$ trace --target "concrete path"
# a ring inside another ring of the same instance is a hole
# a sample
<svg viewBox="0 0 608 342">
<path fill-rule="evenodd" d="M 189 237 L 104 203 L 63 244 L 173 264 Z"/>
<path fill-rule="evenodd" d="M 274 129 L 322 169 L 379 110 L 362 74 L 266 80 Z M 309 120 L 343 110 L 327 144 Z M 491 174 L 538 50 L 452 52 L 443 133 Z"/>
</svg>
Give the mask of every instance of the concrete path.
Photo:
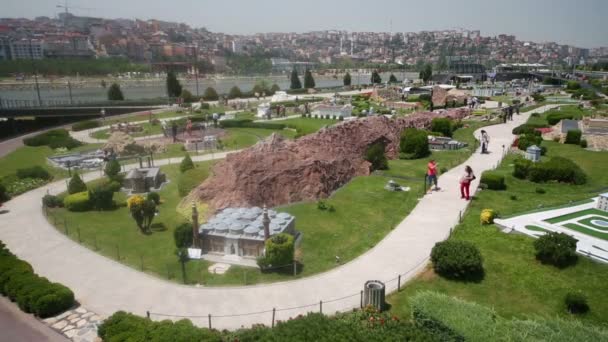
<svg viewBox="0 0 608 342">
<path fill-rule="evenodd" d="M 22 312 L 20 308 L 14 303 L 5 298 L 0 296 L 0 341 L 23 342 L 42 342 L 46 341 L 59 342 L 66 342 L 70 340 L 59 334 L 49 327 L 45 325 L 32 315 Z"/>
<path fill-rule="evenodd" d="M 389 293 L 397 288 L 397 278 L 400 274 L 402 284 L 414 277 L 427 263 L 431 249 L 435 243 L 448 237 L 468 203 L 460 198 L 458 182 L 465 165 L 470 165 L 478 176 L 472 185 L 472 192 L 477 188 L 480 174 L 485 170 L 494 168 L 503 157 L 503 146 L 509 146 L 514 138 L 510 130 L 528 119 L 533 111 L 514 116 L 514 121 L 484 128 L 491 136 L 490 155 L 473 154 L 464 164 L 441 175 L 438 184 L 444 190 L 423 197 L 411 213 L 376 246 L 351 262 L 321 274 L 297 280 L 243 287 L 200 287 L 184 286 L 153 277 L 104 257 L 72 241 L 59 232 L 47 222 L 41 211 L 41 198 L 46 192 L 57 193 L 65 189 L 65 181 L 59 181 L 24 194 L 5 204 L 10 213 L 2 215 L 0 221 L 0 237 L 15 254 L 31 263 L 36 271 L 42 275 L 69 286 L 83 306 L 101 315 L 110 315 L 120 309 L 143 315 L 150 310 L 153 319 L 188 317 L 199 326 L 208 326 L 210 313 L 213 327 L 232 329 L 257 323 L 271 324 L 273 307 L 277 309 L 275 318 L 280 321 L 311 311 L 319 311 L 322 302 L 323 312 L 330 313 L 352 309 L 360 305 L 360 293 L 366 280 L 374 279 L 385 281 Z M 211 159 L 211 155 L 199 156 L 197 160 Z M 96 177 L 94 173 L 85 175 L 87 180 Z M 540 113 L 549 106 L 534 110 Z M 158 314 L 178 315 L 166 317 Z"/>
</svg>

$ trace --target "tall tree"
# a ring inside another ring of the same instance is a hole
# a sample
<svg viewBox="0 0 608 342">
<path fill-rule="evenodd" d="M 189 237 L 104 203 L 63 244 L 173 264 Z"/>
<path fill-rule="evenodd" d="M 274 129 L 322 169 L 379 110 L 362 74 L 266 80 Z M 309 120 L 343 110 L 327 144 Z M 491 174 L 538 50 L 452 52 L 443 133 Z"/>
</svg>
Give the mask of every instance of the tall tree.
<svg viewBox="0 0 608 342">
<path fill-rule="evenodd" d="M 120 101 L 124 100 L 124 96 L 119 85 L 117 83 L 113 83 L 108 90 L 107 97 L 108 95 L 108 100 L 113 101 Z"/>
<path fill-rule="evenodd" d="M 182 91 L 182 87 L 174 72 L 170 70 L 167 74 L 166 82 L 167 92 L 169 97 L 178 97 L 181 95 Z"/>
<path fill-rule="evenodd" d="M 343 82 L 344 86 L 350 86 L 351 84 L 351 76 L 349 72 L 348 72 L 344 75 Z"/>
<path fill-rule="evenodd" d="M 389 83 L 397 83 L 398 81 L 395 75 L 391 73 L 389 79 Z"/>
<path fill-rule="evenodd" d="M 374 84 L 378 84 L 382 82 L 381 76 L 379 74 L 377 70 L 375 70 L 372 72 L 371 79 L 371 83 Z"/>
<path fill-rule="evenodd" d="M 217 92 L 214 88 L 210 87 L 206 88 L 204 93 L 203 94 L 203 99 L 206 101 L 215 101 L 219 99 L 219 96 Z"/>
<path fill-rule="evenodd" d="M 300 81 L 297 70 L 294 67 L 291 74 L 290 83 L 290 89 L 301 89 L 302 87 L 301 81 Z"/>
<path fill-rule="evenodd" d="M 312 73 L 309 69 L 306 69 L 305 75 L 304 78 L 304 87 L 307 89 L 315 88 L 315 83 Z"/>
<path fill-rule="evenodd" d="M 239 98 L 242 97 L 242 93 L 239 87 L 235 85 L 230 90 L 228 94 L 228 98 L 231 99 Z"/>
<path fill-rule="evenodd" d="M 432 75 L 432 65 L 429 63 L 427 63 L 421 71 L 419 76 L 425 83 L 429 81 L 431 79 Z"/>
</svg>

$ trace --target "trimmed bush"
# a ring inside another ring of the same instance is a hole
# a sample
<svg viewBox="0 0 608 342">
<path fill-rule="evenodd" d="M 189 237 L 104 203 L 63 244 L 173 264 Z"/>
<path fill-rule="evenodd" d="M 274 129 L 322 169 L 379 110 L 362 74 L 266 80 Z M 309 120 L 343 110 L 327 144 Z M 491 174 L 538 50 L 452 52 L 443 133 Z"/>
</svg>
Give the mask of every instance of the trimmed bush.
<svg viewBox="0 0 608 342">
<path fill-rule="evenodd" d="M 542 144 L 542 136 L 537 132 L 533 133 L 535 134 L 523 134 L 518 137 L 518 143 L 517 145 L 519 150 L 526 151 L 528 147 L 534 145 L 538 146 L 542 148 L 540 145 Z"/>
<path fill-rule="evenodd" d="M 106 163 L 104 170 L 104 172 L 109 179 L 112 180 L 118 180 L 119 178 L 119 174 L 121 170 L 121 166 L 119 162 L 117 160 L 113 159 Z"/>
<path fill-rule="evenodd" d="M 482 257 L 477 247 L 468 241 L 452 240 L 448 240 L 442 242 L 436 243 L 431 252 L 431 260 L 436 273 L 448 278 L 457 279 L 466 279 L 478 276 L 483 273 Z"/>
<path fill-rule="evenodd" d="M 496 214 L 494 210 L 490 209 L 483 209 L 480 215 L 480 223 L 483 224 L 492 224 L 496 216 Z"/>
<path fill-rule="evenodd" d="M 577 259 L 576 250 L 576 245 L 578 240 L 566 234 L 554 232 L 551 232 L 543 235 L 533 242 L 536 253 L 536 258 L 543 263 L 550 264 L 562 268 L 575 263 Z"/>
<path fill-rule="evenodd" d="M 373 170 L 384 170 L 388 169 L 388 160 L 385 154 L 385 149 L 384 144 L 380 142 L 377 142 L 368 147 L 365 154 L 365 160 L 371 164 L 370 167 Z"/>
<path fill-rule="evenodd" d="M 56 196 L 48 194 L 42 198 L 43 205 L 46 207 L 50 208 L 63 207 L 63 199 L 62 199 L 57 196 Z"/>
<path fill-rule="evenodd" d="M 533 164 L 534 163 L 530 160 L 523 158 L 517 158 L 514 162 L 514 167 L 513 176 L 520 179 L 525 179 L 528 177 L 529 171 Z"/>
<path fill-rule="evenodd" d="M 16 170 L 16 174 L 19 179 L 23 179 L 30 178 L 48 180 L 52 179 L 52 175 L 44 168 L 40 166 L 34 166 L 26 168 Z"/>
<path fill-rule="evenodd" d="M 70 211 L 79 212 L 86 211 L 91 209 L 91 202 L 89 198 L 89 192 L 83 192 L 72 194 L 65 197 L 64 202 L 64 207 Z"/>
<path fill-rule="evenodd" d="M 431 131 L 434 132 L 438 132 L 447 137 L 451 137 L 452 135 L 453 130 L 452 126 L 452 122 L 450 119 L 446 118 L 434 118 L 431 122 Z"/>
<path fill-rule="evenodd" d="M 505 179 L 503 175 L 499 173 L 490 171 L 486 171 L 481 175 L 480 183 L 487 184 L 487 189 L 492 190 L 505 190 L 506 188 Z"/>
<path fill-rule="evenodd" d="M 400 159 L 414 159 L 423 158 L 431 154 L 429 149 L 427 132 L 413 128 L 407 128 L 403 133 L 400 139 Z"/>
<path fill-rule="evenodd" d="M 537 187 L 535 190 L 536 193 L 539 194 L 545 194 L 546 192 L 546 190 L 542 188 Z"/>
<path fill-rule="evenodd" d="M 55 129 L 27 138 L 23 139 L 23 143 L 28 146 L 48 146 L 54 149 L 64 147 L 70 149 L 82 145 L 82 143 L 74 139 L 70 136 L 68 131 L 64 129 Z"/>
<path fill-rule="evenodd" d="M 73 194 L 81 192 L 87 191 L 87 187 L 86 185 L 79 175 L 75 172 L 69 182 L 67 190 L 68 190 L 68 194 Z"/>
<path fill-rule="evenodd" d="M 589 306 L 587 302 L 587 297 L 583 293 L 579 292 L 568 292 L 565 297 L 564 300 L 566 308 L 569 313 L 576 314 L 585 313 L 589 310 Z"/>
<path fill-rule="evenodd" d="M 562 120 L 567 119 L 571 120 L 575 118 L 575 114 L 574 113 L 570 113 L 558 111 L 552 111 L 547 114 L 546 119 L 549 125 L 553 126 L 560 122 Z"/>
<path fill-rule="evenodd" d="M 174 231 L 174 241 L 177 248 L 187 248 L 192 246 L 193 240 L 192 223 L 181 223 Z"/>
<path fill-rule="evenodd" d="M 180 172 L 183 173 L 187 171 L 195 168 L 194 164 L 189 154 L 186 154 L 185 156 L 180 163 Z"/>
<path fill-rule="evenodd" d="M 100 122 L 91 120 L 87 121 L 84 121 L 78 122 L 72 125 L 71 129 L 73 130 L 71 131 L 80 131 L 95 128 L 100 127 Z"/>
<path fill-rule="evenodd" d="M 9 198 L 10 200 L 10 196 L 8 195 L 6 187 L 1 183 L 0 184 L 0 203 L 8 200 Z"/>
<path fill-rule="evenodd" d="M 565 140 L 565 144 L 580 144 L 581 142 L 582 133 L 581 130 L 576 129 L 574 130 L 569 130 L 567 133 Z"/>
<path fill-rule="evenodd" d="M 588 146 L 588 141 L 585 139 L 581 139 L 580 142 L 580 146 L 583 148 L 587 148 Z"/>
<path fill-rule="evenodd" d="M 269 238 L 265 243 L 265 254 L 261 263 L 263 265 L 269 267 L 279 267 L 291 264 L 294 259 L 294 238 L 292 235 L 285 233 L 280 233 Z"/>
<path fill-rule="evenodd" d="M 114 208 L 114 204 L 113 199 L 114 192 L 111 183 L 109 183 L 96 186 L 91 188 L 88 193 L 90 203 L 93 209 L 98 210 L 108 210 Z"/>
<path fill-rule="evenodd" d="M 572 183 L 578 185 L 586 183 L 587 176 L 577 164 L 570 160 L 562 157 L 552 157 L 549 161 L 545 162 L 534 163 L 529 171 L 529 179 L 534 182 L 540 182 L 555 181 L 567 183 Z"/>
</svg>

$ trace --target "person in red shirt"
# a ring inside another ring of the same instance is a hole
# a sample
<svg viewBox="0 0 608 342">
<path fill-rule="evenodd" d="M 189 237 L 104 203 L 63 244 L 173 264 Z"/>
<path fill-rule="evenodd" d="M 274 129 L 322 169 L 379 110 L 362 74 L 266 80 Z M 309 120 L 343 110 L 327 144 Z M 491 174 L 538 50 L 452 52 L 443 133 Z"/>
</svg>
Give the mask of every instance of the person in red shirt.
<svg viewBox="0 0 608 342">
<path fill-rule="evenodd" d="M 437 176 L 437 164 L 434 159 L 431 159 L 428 164 L 427 167 L 427 180 L 429 184 L 429 188 L 427 192 L 431 194 L 433 183 L 434 185 L 434 189 L 436 192 L 439 188 L 438 189 Z"/>
</svg>

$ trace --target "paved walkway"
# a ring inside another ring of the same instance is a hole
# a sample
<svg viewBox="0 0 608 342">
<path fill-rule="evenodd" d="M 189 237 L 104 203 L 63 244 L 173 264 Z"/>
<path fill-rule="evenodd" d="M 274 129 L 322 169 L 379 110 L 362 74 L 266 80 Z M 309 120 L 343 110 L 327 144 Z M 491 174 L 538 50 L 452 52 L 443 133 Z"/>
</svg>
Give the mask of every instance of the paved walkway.
<svg viewBox="0 0 608 342">
<path fill-rule="evenodd" d="M 0 341 L 23 342 L 42 342 L 46 341 L 53 342 L 66 342 L 69 340 L 45 325 L 32 315 L 22 312 L 20 308 L 14 303 L 10 302 L 7 298 L 0 296 Z"/>
<path fill-rule="evenodd" d="M 46 192 L 57 193 L 65 189 L 65 181 L 59 181 L 24 194 L 5 204 L 10 213 L 2 215 L 0 222 L 0 237 L 15 254 L 31 263 L 39 274 L 69 286 L 83 306 L 103 316 L 109 315 L 118 310 L 126 310 L 143 316 L 149 309 L 154 320 L 168 318 L 154 313 L 164 313 L 186 316 L 199 326 L 208 326 L 208 314 L 212 314 L 212 325 L 216 328 L 236 328 L 257 323 L 271 324 L 272 308 L 277 308 L 276 319 L 283 320 L 311 311 L 318 311 L 322 300 L 323 312 L 330 313 L 358 307 L 364 282 L 371 279 L 385 281 L 389 292 L 397 288 L 396 278 L 400 273 L 402 284 L 414 277 L 425 266 L 434 243 L 445 239 L 458 221 L 459 213 L 464 212 L 467 202 L 460 199 L 458 181 L 463 171 L 462 165 L 440 175 L 439 184 L 444 190 L 424 197 L 409 215 L 376 246 L 351 262 L 321 274 L 297 280 L 243 287 L 200 287 L 184 286 L 153 277 L 104 257 L 68 239 L 47 222 L 41 211 L 41 198 Z M 512 129 L 527 120 L 533 111 L 514 116 L 514 121 L 484 128 L 491 136 L 490 154 L 484 155 L 476 153 L 464 163 L 471 166 L 478 176 L 485 170 L 494 168 L 503 157 L 503 146 L 508 146 L 513 140 Z M 197 160 L 211 159 L 211 155 L 197 156 Z M 222 316 L 246 313 L 254 314 L 229 317 Z M 478 187 L 479 177 L 472 185 L 473 190 Z M 86 175 L 87 180 L 96 177 L 94 173 Z M 544 111 L 547 106 L 534 111 Z"/>
</svg>

